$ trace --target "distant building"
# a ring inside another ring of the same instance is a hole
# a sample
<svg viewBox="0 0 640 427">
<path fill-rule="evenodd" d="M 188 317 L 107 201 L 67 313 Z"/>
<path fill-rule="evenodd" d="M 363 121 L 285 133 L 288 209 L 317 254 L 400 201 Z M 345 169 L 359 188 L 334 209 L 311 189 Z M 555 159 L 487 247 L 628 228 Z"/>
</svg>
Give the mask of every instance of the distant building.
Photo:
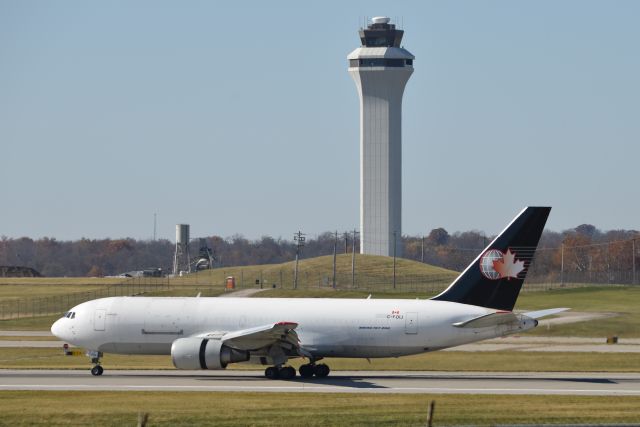
<svg viewBox="0 0 640 427">
<path fill-rule="evenodd" d="M 34 269 L 29 267 L 15 266 L 0 266 L 0 277 L 43 277 L 40 273 Z"/>
<path fill-rule="evenodd" d="M 348 71 L 355 81 L 360 99 L 360 211 L 361 253 L 390 256 L 394 254 L 394 247 L 397 241 L 396 252 L 400 256 L 401 247 L 399 243 L 402 233 L 401 219 L 402 207 L 401 111 L 404 88 L 413 71 L 414 56 L 400 45 L 404 31 L 396 29 L 388 17 L 377 17 L 372 19 L 372 24 L 359 32 L 362 45 L 348 55 L 349 65 Z"/>
<path fill-rule="evenodd" d="M 150 268 L 148 269 L 131 271 L 120 274 L 119 277 L 163 277 L 163 272 L 162 268 Z"/>
</svg>

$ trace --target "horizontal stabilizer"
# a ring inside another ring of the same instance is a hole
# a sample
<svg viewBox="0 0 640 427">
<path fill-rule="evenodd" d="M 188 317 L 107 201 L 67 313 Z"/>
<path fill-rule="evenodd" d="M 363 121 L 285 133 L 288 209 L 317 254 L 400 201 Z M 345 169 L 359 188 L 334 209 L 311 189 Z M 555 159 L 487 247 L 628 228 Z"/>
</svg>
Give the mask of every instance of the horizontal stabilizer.
<svg viewBox="0 0 640 427">
<path fill-rule="evenodd" d="M 528 312 L 524 313 L 526 316 L 534 319 L 538 319 L 544 317 L 557 314 L 571 309 L 569 308 L 554 308 L 552 309 L 548 309 L 536 311 Z"/>
<path fill-rule="evenodd" d="M 518 314 L 508 311 L 500 311 L 484 315 L 465 321 L 453 323 L 453 326 L 461 328 L 476 328 L 491 327 L 514 322 L 519 320 Z"/>
</svg>

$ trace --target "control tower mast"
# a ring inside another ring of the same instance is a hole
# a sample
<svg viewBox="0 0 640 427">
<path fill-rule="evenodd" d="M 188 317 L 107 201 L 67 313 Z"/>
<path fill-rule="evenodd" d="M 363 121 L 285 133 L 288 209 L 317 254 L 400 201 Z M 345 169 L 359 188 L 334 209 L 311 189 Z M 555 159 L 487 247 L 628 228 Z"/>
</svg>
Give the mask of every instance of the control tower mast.
<svg viewBox="0 0 640 427">
<path fill-rule="evenodd" d="M 360 209 L 361 253 L 388 256 L 395 254 L 401 255 L 401 215 L 402 199 L 401 118 L 402 98 L 405 86 L 413 71 L 414 56 L 400 45 L 404 31 L 396 29 L 388 17 L 375 17 L 367 28 L 361 29 L 359 33 L 362 45 L 348 55 L 349 65 L 348 71 L 355 81 L 360 99 Z"/>
</svg>

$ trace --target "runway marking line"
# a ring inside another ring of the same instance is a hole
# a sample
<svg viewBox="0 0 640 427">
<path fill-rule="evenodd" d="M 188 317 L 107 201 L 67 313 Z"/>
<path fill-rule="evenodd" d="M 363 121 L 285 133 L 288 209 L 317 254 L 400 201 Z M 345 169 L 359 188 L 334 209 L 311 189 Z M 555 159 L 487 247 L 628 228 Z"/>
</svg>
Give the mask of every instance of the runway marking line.
<svg viewBox="0 0 640 427">
<path fill-rule="evenodd" d="M 544 393 L 549 394 L 570 394 L 574 393 L 585 394 L 609 394 L 618 395 L 622 394 L 635 395 L 640 395 L 640 390 L 616 390 L 594 389 L 525 389 L 491 388 L 476 389 L 472 388 L 431 388 L 409 387 L 369 388 L 356 388 L 329 386 L 260 386 L 256 387 L 248 386 L 198 386 L 194 385 L 176 386 L 130 385 L 88 385 L 84 384 L 67 386 L 36 384 L 15 384 L 13 385 L 0 385 L 0 390 L 47 390 L 70 391 L 80 389 L 109 391 L 114 390 L 156 390 L 161 391 L 182 390 L 237 391 L 249 390 L 254 391 L 315 391 L 349 393 L 403 392 L 442 393 L 467 393 L 488 394 L 511 393 L 534 394 Z"/>
</svg>

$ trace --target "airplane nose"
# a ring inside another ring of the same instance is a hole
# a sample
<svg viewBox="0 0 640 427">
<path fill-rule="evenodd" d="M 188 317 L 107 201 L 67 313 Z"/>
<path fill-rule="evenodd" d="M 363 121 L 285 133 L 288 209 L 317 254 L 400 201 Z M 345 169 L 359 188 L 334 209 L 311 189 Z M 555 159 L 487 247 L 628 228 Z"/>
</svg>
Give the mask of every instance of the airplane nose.
<svg viewBox="0 0 640 427">
<path fill-rule="evenodd" d="M 62 319 L 59 319 L 52 324 L 51 329 L 51 333 L 55 336 L 63 340 L 65 339 L 62 337 L 63 333 Z"/>
</svg>

